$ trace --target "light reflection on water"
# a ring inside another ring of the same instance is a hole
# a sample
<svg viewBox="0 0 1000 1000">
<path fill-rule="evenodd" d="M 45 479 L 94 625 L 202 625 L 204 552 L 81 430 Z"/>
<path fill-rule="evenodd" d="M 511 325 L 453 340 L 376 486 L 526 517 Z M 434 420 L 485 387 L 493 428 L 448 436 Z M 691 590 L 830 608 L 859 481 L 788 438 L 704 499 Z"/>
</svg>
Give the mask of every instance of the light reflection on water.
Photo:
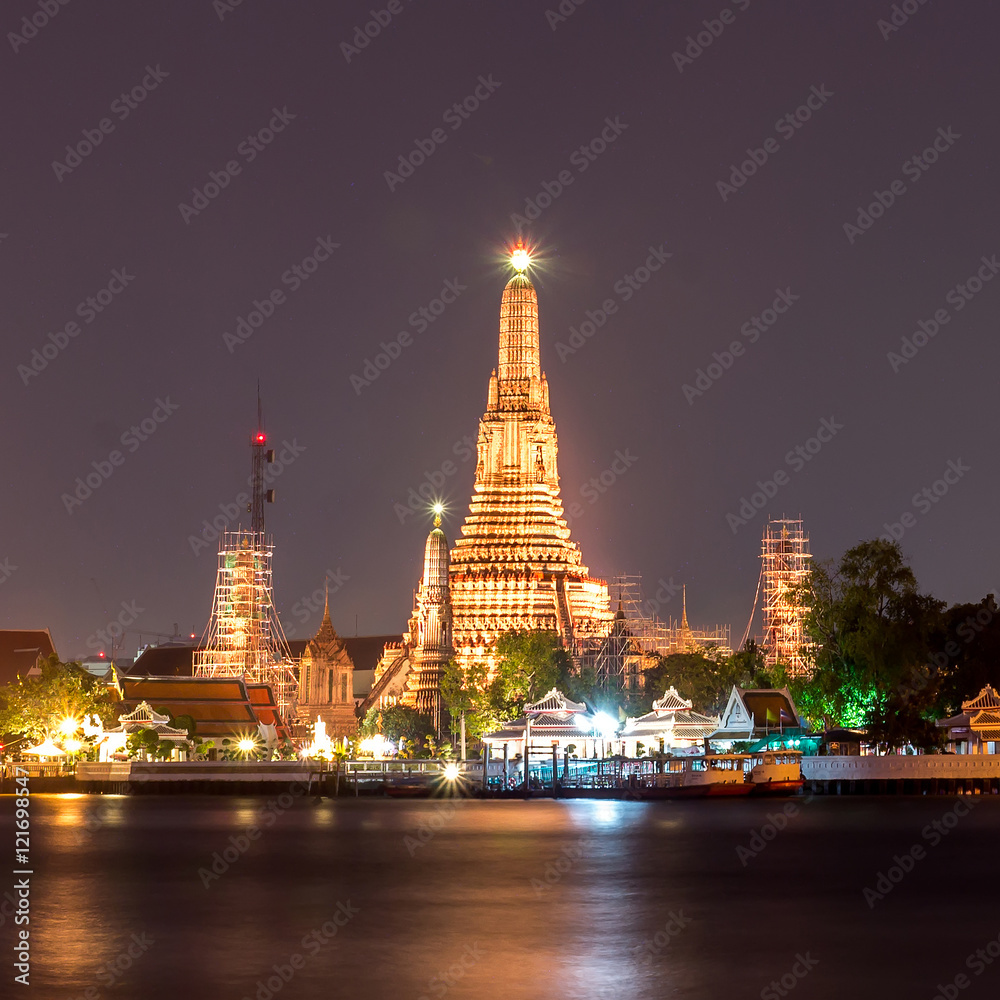
<svg viewBox="0 0 1000 1000">
<path fill-rule="evenodd" d="M 948 800 L 817 800 L 802 808 L 772 844 L 745 866 L 735 851 L 781 802 L 460 801 L 296 800 L 285 809 L 269 808 L 267 798 L 33 796 L 33 995 L 75 998 L 94 985 L 103 998 L 253 997 L 277 968 L 295 973 L 276 997 L 436 997 L 524 1000 L 757 997 L 770 980 L 788 971 L 796 952 L 810 949 L 822 959 L 802 997 L 932 995 L 941 955 L 964 957 L 1000 929 L 991 901 L 965 878 L 967 859 L 990 855 L 1000 817 L 1000 802 L 984 801 L 874 913 L 866 905 L 860 891 L 952 803 Z M 98 970 L 124 955 L 129 966 L 110 987 Z M 153 942 L 135 961 L 126 957 L 134 934 Z M 676 912 L 691 922 L 675 935 L 662 932 Z M 947 886 L 950 920 L 940 921 L 940 893 Z M 0 811 L 0 834 L 7 838 L 8 812 Z M 935 949 L 920 944 L 933 924 Z M 338 927 L 346 904 L 359 912 Z"/>
</svg>

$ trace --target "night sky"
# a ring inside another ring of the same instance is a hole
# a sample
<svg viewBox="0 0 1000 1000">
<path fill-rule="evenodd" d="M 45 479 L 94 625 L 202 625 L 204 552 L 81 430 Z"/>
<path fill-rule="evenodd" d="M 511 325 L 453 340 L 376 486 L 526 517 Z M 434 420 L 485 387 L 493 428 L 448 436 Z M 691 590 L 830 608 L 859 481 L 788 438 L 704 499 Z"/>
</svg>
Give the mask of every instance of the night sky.
<svg viewBox="0 0 1000 1000">
<path fill-rule="evenodd" d="M 642 573 L 648 597 L 664 582 L 687 583 L 692 626 L 729 622 L 738 641 L 753 602 L 765 516 L 802 515 L 817 558 L 830 558 L 895 523 L 922 588 L 952 603 L 1000 589 L 995 424 L 1000 288 L 997 272 L 996 190 L 999 9 L 988 2 L 905 4 L 909 17 L 888 2 L 584 3 L 559 20 L 544 3 L 392 3 L 364 47 L 344 51 L 372 16 L 366 3 L 68 3 L 46 22 L 35 1 L 5 3 L 0 83 L 5 99 L 0 253 L 5 494 L 0 602 L 6 628 L 49 627 L 63 658 L 95 651 L 95 632 L 122 613 L 147 633 L 202 632 L 210 612 L 217 544 L 196 546 L 201 529 L 246 489 L 259 379 L 268 435 L 285 463 L 266 517 L 275 542 L 275 598 L 289 637 L 312 635 L 321 617 L 302 603 L 330 577 L 333 624 L 346 634 L 403 631 L 430 518 L 400 515 L 410 490 L 436 478 L 451 508 L 444 528 L 454 539 L 467 508 L 475 466 L 463 441 L 475 437 L 496 352 L 504 246 L 516 237 L 516 215 L 535 215 L 525 233 L 537 250 L 542 356 L 558 431 L 564 503 L 580 505 L 571 529 L 593 574 Z M 354 378 L 405 330 L 407 347 L 367 385 Z M 571 334 L 609 299 L 616 310 L 570 354 Z M 238 321 L 276 291 L 272 314 L 242 340 Z M 461 291 L 424 330 L 419 315 L 448 285 Z M 603 494 L 587 487 L 619 454 L 630 460 Z M 405 177 L 388 177 L 419 145 L 433 151 Z M 759 480 L 777 493 L 736 523 Z M 73 493 L 90 473 L 100 483 L 79 503 Z M 678 596 L 661 605 L 660 617 L 680 616 Z M 783 313 L 751 326 L 778 298 Z"/>
</svg>

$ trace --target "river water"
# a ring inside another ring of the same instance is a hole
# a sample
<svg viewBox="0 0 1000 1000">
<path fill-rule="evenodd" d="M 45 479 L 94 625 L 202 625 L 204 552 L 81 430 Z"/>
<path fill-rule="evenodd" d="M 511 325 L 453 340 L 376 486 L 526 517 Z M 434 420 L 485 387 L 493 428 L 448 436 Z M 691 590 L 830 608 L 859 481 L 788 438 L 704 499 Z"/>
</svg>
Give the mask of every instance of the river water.
<svg viewBox="0 0 1000 1000">
<path fill-rule="evenodd" d="M 124 996 L 138 1000 L 318 998 L 476 998 L 482 1000 L 689 998 L 933 998 L 964 973 L 970 985 L 955 988 L 970 1000 L 1000 995 L 1000 966 L 985 949 L 1000 938 L 999 874 L 1000 800 L 993 798 L 832 798 L 685 802 L 357 800 L 200 797 L 32 795 L 31 972 L 28 990 L 12 983 L 13 920 L 5 913 L 0 931 L 4 958 L 0 994 L 49 1000 Z M 0 797 L 0 835 L 13 857 L 12 797 Z"/>
</svg>

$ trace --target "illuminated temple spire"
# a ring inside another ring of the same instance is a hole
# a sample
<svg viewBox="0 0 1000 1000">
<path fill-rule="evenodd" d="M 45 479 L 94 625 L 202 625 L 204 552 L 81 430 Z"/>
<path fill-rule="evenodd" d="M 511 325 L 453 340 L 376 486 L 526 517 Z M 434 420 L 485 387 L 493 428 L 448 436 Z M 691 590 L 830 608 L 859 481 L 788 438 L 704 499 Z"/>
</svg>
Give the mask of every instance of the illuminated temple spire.
<svg viewBox="0 0 1000 1000">
<path fill-rule="evenodd" d="M 612 619 L 605 582 L 590 578 L 563 515 L 557 466 L 558 443 L 549 405 L 548 383 L 540 365 L 538 306 L 536 291 L 526 272 L 531 260 L 527 250 L 519 244 L 510 255 L 515 272 L 503 290 L 500 312 L 498 366 L 490 376 L 486 410 L 480 424 L 475 484 L 469 512 L 451 555 L 451 593 L 455 649 L 461 662 L 491 661 L 496 640 L 507 630 L 548 629 L 559 633 L 566 647 L 576 651 L 588 640 L 606 635 Z"/>
</svg>

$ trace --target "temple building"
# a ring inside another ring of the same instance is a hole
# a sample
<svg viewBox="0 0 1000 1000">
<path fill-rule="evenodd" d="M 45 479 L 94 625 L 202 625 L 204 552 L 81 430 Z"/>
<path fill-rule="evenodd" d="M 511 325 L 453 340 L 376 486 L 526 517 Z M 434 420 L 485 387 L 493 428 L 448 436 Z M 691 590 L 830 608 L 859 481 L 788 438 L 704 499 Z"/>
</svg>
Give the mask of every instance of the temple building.
<svg viewBox="0 0 1000 1000">
<path fill-rule="evenodd" d="M 613 620 L 606 581 L 590 577 L 564 518 L 557 465 L 558 447 L 546 376 L 541 370 L 537 293 L 525 272 L 530 261 L 526 249 L 517 247 L 510 258 L 516 272 L 503 290 L 500 313 L 498 366 L 490 375 L 486 410 L 480 423 L 474 490 L 465 523 L 451 553 L 450 593 L 456 657 L 464 667 L 476 662 L 492 663 L 496 641 L 508 630 L 549 630 L 557 632 L 575 659 L 608 635 Z"/>
<path fill-rule="evenodd" d="M 298 663 L 297 718 L 314 722 L 320 718 L 332 739 L 353 735 L 357 729 L 358 722 L 355 712 L 354 687 L 354 662 L 344 642 L 334 629 L 329 613 L 329 603 L 327 599 L 321 624 L 316 635 L 306 643 Z"/>
<path fill-rule="evenodd" d="M 960 714 L 946 719 L 938 720 L 936 726 L 947 730 L 948 750 L 958 754 L 996 754 L 1000 745 L 1000 696 L 991 685 L 986 685 L 975 698 L 962 702 Z"/>
<path fill-rule="evenodd" d="M 734 742 L 759 741 L 775 736 L 801 737 L 806 731 L 799 716 L 791 693 L 787 687 L 776 689 L 745 689 L 738 686 L 733 686 L 718 728 L 708 737 L 711 742 L 727 749 L 731 748 Z"/>
<path fill-rule="evenodd" d="M 584 703 L 573 702 L 557 689 L 553 688 L 536 702 L 526 704 L 522 716 L 505 724 L 499 729 L 482 738 L 494 760 L 505 755 L 505 747 L 507 759 L 523 757 L 526 738 L 533 755 L 549 756 L 554 749 L 559 756 L 568 753 L 584 758 L 604 757 L 614 752 L 615 726 L 612 720 L 605 720 L 590 713 Z M 610 721 L 611 730 L 603 732 L 601 728 Z"/>
<path fill-rule="evenodd" d="M 448 542 L 441 528 L 441 512 L 438 506 L 433 527 L 426 540 L 422 575 L 407 632 L 400 643 L 387 644 L 376 672 L 371 692 L 362 704 L 362 714 L 372 707 L 400 703 L 430 716 L 437 731 L 441 729 L 440 679 L 446 665 L 455 653 L 452 643 L 452 616 L 450 599 Z"/>
<path fill-rule="evenodd" d="M 704 747 L 704 740 L 717 730 L 720 722 L 719 716 L 704 715 L 693 710 L 692 701 L 682 698 L 672 685 L 661 698 L 653 701 L 651 712 L 640 717 L 627 719 L 622 735 L 626 756 L 639 757 L 641 748 L 649 752 L 698 749 Z"/>
</svg>

